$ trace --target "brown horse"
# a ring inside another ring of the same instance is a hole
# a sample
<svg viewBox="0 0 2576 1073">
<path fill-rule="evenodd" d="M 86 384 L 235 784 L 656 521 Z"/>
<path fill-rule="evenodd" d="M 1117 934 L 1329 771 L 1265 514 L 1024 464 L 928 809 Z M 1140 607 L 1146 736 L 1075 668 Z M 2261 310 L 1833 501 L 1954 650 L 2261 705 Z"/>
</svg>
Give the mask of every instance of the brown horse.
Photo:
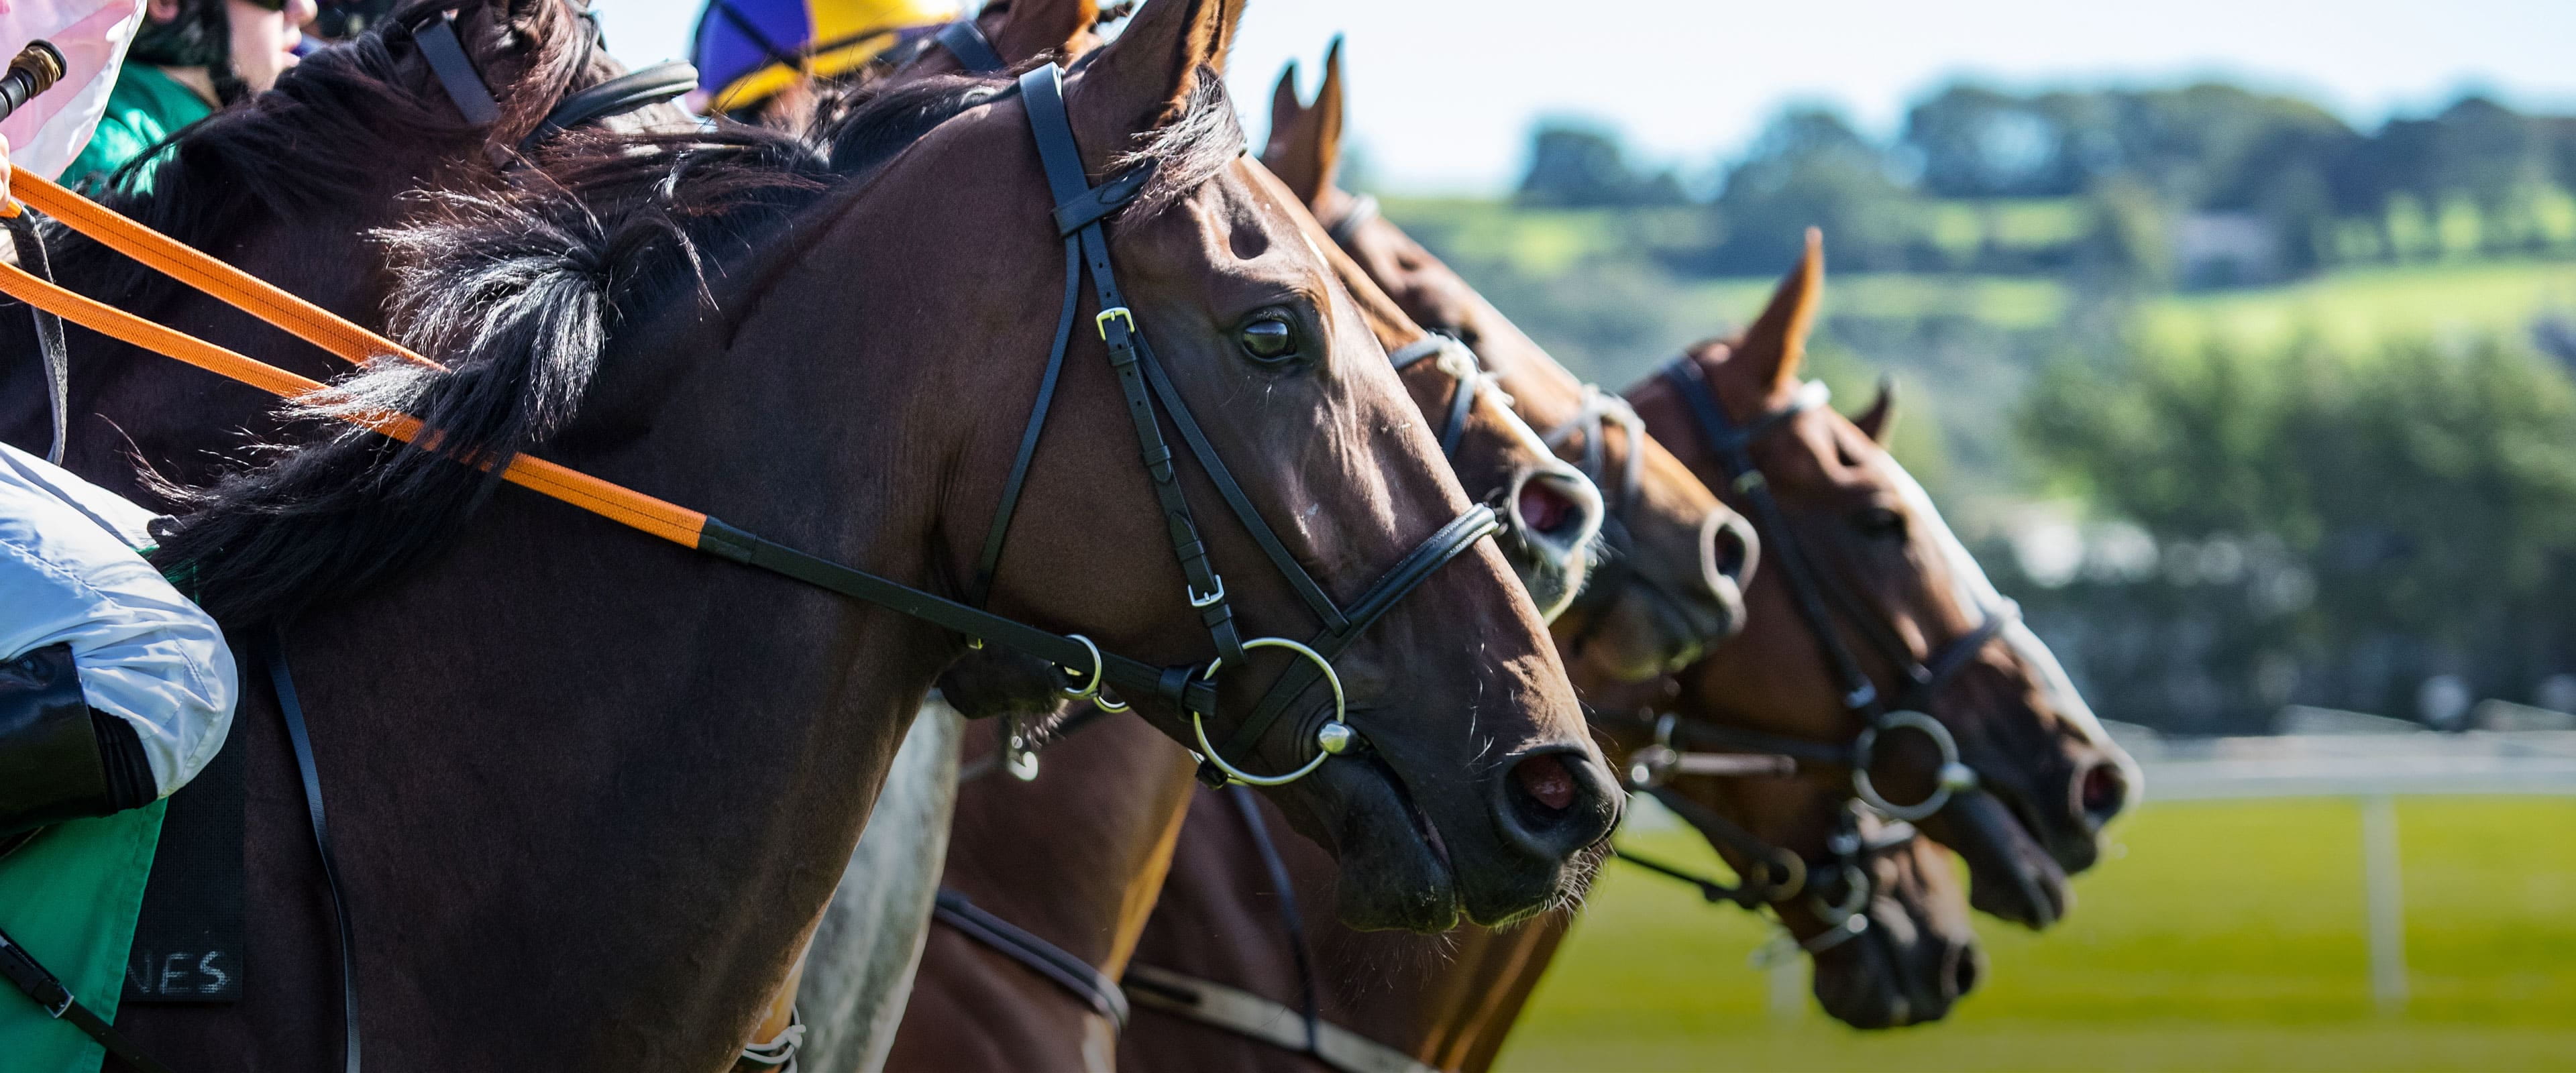
<svg viewBox="0 0 2576 1073">
<path fill-rule="evenodd" d="M 303 606 L 294 639 L 323 769 L 336 786 L 341 874 L 362 914 L 361 981 L 375 1050 L 441 1068 L 713 1068 L 727 1059 L 827 890 L 851 844 L 891 742 L 958 638 L 659 545 L 513 494 L 496 495 L 464 526 L 479 476 L 347 436 L 284 453 L 281 464 L 229 483 L 172 533 L 164 552 L 195 566 L 208 603 L 248 620 Z M 442 446 L 476 454 L 539 445 L 571 464 L 751 521 L 775 537 L 923 585 L 971 561 L 960 534 L 987 518 L 1018 423 L 956 421 L 956 397 L 1024 410 L 1050 326 L 1039 319 L 1062 282 L 1022 110 L 1007 84 L 964 81 L 853 116 L 854 125 L 946 119 L 864 182 L 836 183 L 803 147 L 736 135 L 636 146 L 611 142 L 411 238 L 413 335 L 459 373 L 377 376 L 342 388 L 362 405 L 417 405 L 460 433 Z M 1141 135 L 1162 169 L 1116 232 L 1137 319 L 1171 361 L 1181 395 L 1230 403 L 1210 435 L 1264 512 L 1302 519 L 1283 539 L 1333 587 L 1348 593 L 1464 503 L 1324 268 L 1289 234 L 1294 217 L 1232 164 L 1220 97 L 1195 73 L 1220 57 L 1233 11 L 1165 0 L 1071 83 L 1072 126 L 1095 174 Z M 1568 849 L 1594 841 L 1612 800 L 1527 601 L 1481 550 L 1434 577 L 1346 659 L 1371 752 L 1294 786 L 1292 810 L 1344 853 L 1355 917 L 1418 926 L 1520 914 L 1569 890 Z M 1030 472 L 1030 517 L 1084 515 L 1087 527 L 1019 541 L 992 588 L 995 608 L 1054 626 L 1085 626 L 1110 649 L 1194 660 L 1204 648 L 1144 509 L 1148 489 L 1111 422 L 1059 422 Z M 329 965 L 280 740 L 255 704 L 243 723 L 252 760 L 252 903 L 279 908 L 274 926 L 254 933 L 261 980 L 239 1008 L 135 1018 L 146 1047 L 267 1067 L 318 1066 L 328 1052 Z M 437 552 L 374 587 L 345 586 L 378 558 L 350 530 L 394 523 Z M 1305 628 L 1281 582 L 1247 569 L 1234 595 L 1246 620 Z M 1117 394 L 1099 362 L 1073 362 L 1058 397 L 1065 411 L 1106 414 Z M 1239 355 L 1278 356 L 1276 328 L 1236 336 L 1247 318 L 1287 326 L 1296 369 L 1266 368 Z M 1309 747 L 1274 736 L 1238 763 L 1284 768 Z M 1522 803 L 1532 756 L 1571 797 Z M 1250 561 L 1249 538 L 1224 527 L 1208 532 L 1217 562 Z M 1408 698 L 1456 716 L 1402 718 L 1387 692 L 1400 665 Z M 1477 660 L 1445 661 L 1460 621 L 1479 623 Z M 1225 675 L 1220 695 L 1239 711 L 1257 676 Z M 1187 731 L 1171 708 L 1134 698 L 1168 734 Z M 880 400 L 875 421 L 845 419 L 857 399 Z M 743 888 L 777 893 L 745 910 Z"/>
<path fill-rule="evenodd" d="M 1104 979 L 1115 979 L 1125 965 L 1168 858 L 1190 769 L 1188 758 L 1130 733 L 1122 744 L 1056 745 L 1036 782 L 1022 786 L 991 780 L 964 788 L 944 882 L 986 910 L 1052 944 Z M 890 1065 L 894 1068 L 1020 1068 L 1081 1062 L 1103 1066 L 1114 1044 L 1112 1020 L 1097 1008 L 1115 1004 L 1066 989 L 960 929 L 934 928 Z M 1669 538 L 1644 544 L 1645 553 L 1682 548 L 1678 566 L 1666 560 L 1628 572 L 1618 585 L 1645 585 L 1677 574 L 1692 580 L 1673 586 L 1718 603 L 1709 616 L 1721 633 L 1733 629 L 1735 578 L 1722 573 L 1709 584 L 1711 553 L 1703 549 L 1715 533 L 1737 538 L 1742 523 L 1666 455 L 1666 465 L 1648 470 L 1632 493 L 1637 529 Z M 1452 458 L 1471 490 L 1479 481 L 1528 505 L 1527 482 L 1519 473 L 1474 465 L 1479 415 L 1500 396 L 1472 390 L 1468 377 L 1489 377 L 1462 348 L 1442 355 L 1452 371 L 1421 376 L 1408 366 L 1408 383 L 1436 429 L 1448 424 L 1453 406 L 1464 407 L 1463 445 Z M 1385 299 L 1319 225 L 1312 239 L 1347 270 L 1343 279 L 1381 321 L 1380 340 L 1397 346 L 1422 334 L 1399 309 L 1373 312 Z M 1611 642 L 1650 646 L 1641 661 L 1657 668 L 1699 651 L 1711 640 L 1690 629 L 1688 616 L 1662 616 L 1671 633 L 1631 628 Z M 1155 787 L 1163 812 L 1110 801 L 1088 781 L 1094 771 L 1113 772 L 1121 785 Z M 1577 648 L 1593 627 L 1559 628 L 1560 645 Z M 1749 566 L 1749 548 L 1739 547 L 1730 567 Z M 1087 765 L 1082 772 L 1060 776 L 1067 761 Z M 1612 458 L 1625 463 L 1624 436 Z M 1574 384 L 1559 368 L 1554 379 Z"/>
<path fill-rule="evenodd" d="M 959 795 L 942 886 L 1091 966 L 1104 980 L 1117 978 L 1164 878 L 1172 843 L 1195 780 L 1191 757 L 1157 737 L 1111 722 L 1069 733 L 1045 749 L 1045 762 L 1029 782 L 987 777 L 966 783 Z M 983 941 L 953 928 L 932 929 L 888 1068 L 1004 1069 L 1106 1063 L 1116 1045 L 1111 1020 Z M 1579 495 L 1597 526 L 1599 499 L 1586 480 L 1555 458 L 1495 391 L 1473 394 L 1451 462 L 1470 493 L 1531 512 L 1533 481 L 1553 481 L 1570 500 Z M 1310 237 L 1331 261 L 1380 341 L 1399 354 L 1432 338 L 1410 322 L 1315 226 Z M 1405 365 L 1401 373 L 1421 413 L 1445 421 L 1457 394 L 1475 389 L 1426 359 Z M 1510 551 L 1506 555 L 1534 592 L 1565 583 L 1533 567 L 1546 561 Z M 974 767 L 992 772 L 990 746 L 970 749 Z M 841 1028 L 808 1022 L 818 1043 Z"/>
<path fill-rule="evenodd" d="M 1727 480 L 1722 450 L 1697 433 L 1683 384 L 1693 370 L 1731 422 L 1776 418 L 1745 445 L 1824 598 L 1830 627 L 1739 639 L 1685 674 L 1680 715 L 1764 730 L 1783 730 L 1761 713 L 1846 707 L 1828 652 L 1840 648 L 1893 706 L 1917 703 L 1946 729 L 1973 781 L 1921 822 L 1924 830 L 1968 859 L 1978 909 L 2039 929 L 2061 918 L 2071 902 L 2064 878 L 2095 863 L 2097 832 L 2125 807 L 2136 775 L 2133 762 L 2108 739 L 2043 644 L 2018 622 L 1909 475 L 1879 446 L 1892 410 L 1885 393 L 1854 422 L 1819 407 L 1801 407 L 1800 361 L 1822 297 L 1822 239 L 1811 230 L 1807 253 L 1758 320 L 1738 340 L 1698 343 L 1670 373 L 1639 384 L 1629 395 L 1651 427 L 1677 443 L 1704 478 Z M 1931 734 L 1894 734 L 1873 772 L 1893 802 L 1927 801 L 1939 764 Z M 1752 594 L 1756 612 L 1809 620 L 1786 583 L 1768 595 Z M 1817 764 L 1812 775 L 1850 789 L 1849 771 Z M 1846 711 L 1844 740 L 1865 729 Z M 1756 670 L 1767 673 L 1759 689 L 1746 686 Z"/>
<path fill-rule="evenodd" d="M 1321 920 L 1306 923 L 1306 934 L 1319 936 L 1329 968 L 1321 985 L 1297 977 L 1298 953 L 1274 922 L 1266 942 L 1209 947 L 1208 935 L 1244 936 L 1277 916 L 1275 887 L 1241 832 L 1244 818 L 1213 798 L 1200 803 L 1138 962 L 1251 989 L 1295 1005 L 1302 987 L 1315 986 L 1324 1019 L 1449 1069 L 1487 1065 L 1562 934 L 1563 919 L 1551 917 L 1516 933 L 1462 932 L 1452 959 L 1393 936 L 1354 936 Z M 1816 773 L 1808 781 L 1680 779 L 1667 790 L 1716 814 L 1704 824 L 1721 850 L 1750 871 L 1761 857 L 1783 852 L 1817 862 L 1815 891 L 1774 901 L 1802 943 L 1816 953 L 1816 990 L 1829 1011 L 1857 1025 L 1880 1026 L 1937 1018 L 1973 984 L 1981 963 L 1941 852 L 1855 816 L 1839 774 Z M 1789 737 L 1847 737 L 1847 712 L 1774 690 L 1800 676 L 1771 670 L 1792 656 L 1762 646 L 1804 642 L 1778 577 L 1766 577 L 1772 612 L 1718 651 L 1769 653 L 1734 666 L 1735 677 L 1696 677 L 1679 710 L 1709 722 L 1765 728 Z M 1138 1068 L 1300 1061 L 1235 1035 L 1155 1012 L 1142 1012 L 1126 1056 Z M 1397 295 L 1471 293 L 1429 255 L 1381 220 L 1343 231 L 1354 247 L 1383 242 L 1370 262 L 1417 279 L 1386 281 Z M 1794 368 L 1805 330 L 1787 327 L 1812 322 L 1813 287 L 1788 288 L 1739 349 Z M 1337 129 L 1338 77 L 1329 65 L 1326 78 L 1309 128 Z M 1303 898 L 1327 888 L 1329 872 L 1285 849 Z M 1651 693 L 1620 703 L 1594 689 L 1585 694 L 1599 708 L 1671 708 Z M 1602 724 L 1632 748 L 1653 743 L 1615 718 Z M 2091 722 L 2068 690 L 2058 704 L 2072 726 Z M 2046 768 L 2065 751 L 2043 747 L 2020 766 Z M 1989 754 L 1979 770 L 2015 771 L 2013 759 Z M 1888 418 L 1884 400 L 1862 419 L 1875 433 Z M 2031 682 L 2050 682 L 2054 665 L 2033 662 Z M 1764 720 L 1747 721 L 1753 694 L 1765 696 Z M 1838 836 L 1848 836 L 1863 852 L 1832 853 Z M 2119 774 L 2115 752 L 2090 769 Z M 1862 919 L 1861 942 L 1847 942 L 1853 917 Z M 1911 486 L 1898 470 L 1888 485 Z M 1738 828 L 1752 837 L 1716 838 Z"/>
</svg>

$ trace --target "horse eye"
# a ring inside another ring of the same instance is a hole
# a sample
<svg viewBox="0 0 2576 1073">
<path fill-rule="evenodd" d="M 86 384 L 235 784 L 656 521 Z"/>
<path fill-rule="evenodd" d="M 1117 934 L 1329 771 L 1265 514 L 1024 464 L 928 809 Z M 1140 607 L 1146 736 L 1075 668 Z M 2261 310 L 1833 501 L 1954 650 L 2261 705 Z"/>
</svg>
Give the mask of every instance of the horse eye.
<svg viewBox="0 0 2576 1073">
<path fill-rule="evenodd" d="M 1255 360 L 1266 363 L 1279 363 L 1296 357 L 1298 349 L 1295 329 L 1285 316 L 1273 313 L 1261 315 L 1245 324 L 1239 331 L 1239 342 L 1245 353 Z"/>
<path fill-rule="evenodd" d="M 1901 539 L 1906 536 L 1907 526 L 1905 516 L 1894 510 L 1882 507 L 1872 507 L 1860 511 L 1853 519 L 1854 526 L 1865 536 L 1886 539 Z"/>
</svg>

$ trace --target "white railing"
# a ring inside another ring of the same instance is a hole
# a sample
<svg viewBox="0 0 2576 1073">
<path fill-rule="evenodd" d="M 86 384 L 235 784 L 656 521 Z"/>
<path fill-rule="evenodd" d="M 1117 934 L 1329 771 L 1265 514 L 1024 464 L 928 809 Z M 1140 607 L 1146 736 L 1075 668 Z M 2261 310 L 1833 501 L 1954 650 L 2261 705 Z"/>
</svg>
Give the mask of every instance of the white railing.
<svg viewBox="0 0 2576 1073">
<path fill-rule="evenodd" d="M 2374 997 L 2384 1011 L 2402 1010 L 2408 999 L 2398 822 L 2393 799 L 2405 795 L 2475 795 L 2576 796 L 2576 731 L 2302 734 L 2261 737 L 2166 739 L 2137 727 L 2113 726 L 2113 734 L 2141 763 L 2148 803 L 2298 797 L 2347 797 L 2359 800 L 2369 959 Z"/>
</svg>

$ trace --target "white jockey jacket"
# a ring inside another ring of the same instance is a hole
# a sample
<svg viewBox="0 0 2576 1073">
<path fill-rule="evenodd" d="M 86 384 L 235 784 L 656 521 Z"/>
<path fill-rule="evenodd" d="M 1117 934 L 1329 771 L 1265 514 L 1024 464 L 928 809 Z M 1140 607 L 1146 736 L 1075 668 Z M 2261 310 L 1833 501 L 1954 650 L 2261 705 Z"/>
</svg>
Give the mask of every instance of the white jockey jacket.
<svg viewBox="0 0 2576 1073">
<path fill-rule="evenodd" d="M 179 593 L 140 553 L 152 545 L 145 528 L 153 514 L 36 457 L 0 443 L 0 660 L 59 643 L 69 643 L 89 707 L 131 723 L 148 759 L 161 797 L 181 787 L 212 759 L 226 736 L 240 690 L 235 662 L 216 621 Z"/>
</svg>

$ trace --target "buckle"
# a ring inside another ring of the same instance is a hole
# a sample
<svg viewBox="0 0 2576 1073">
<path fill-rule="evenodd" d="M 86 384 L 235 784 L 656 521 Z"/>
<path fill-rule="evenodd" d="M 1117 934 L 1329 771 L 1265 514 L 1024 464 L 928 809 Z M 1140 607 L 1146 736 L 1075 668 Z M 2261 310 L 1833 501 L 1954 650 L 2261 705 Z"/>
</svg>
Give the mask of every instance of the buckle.
<svg viewBox="0 0 2576 1073">
<path fill-rule="evenodd" d="M 1125 321 L 1126 331 L 1131 335 L 1137 334 L 1136 324 L 1129 307 L 1117 306 L 1101 311 L 1095 318 L 1095 327 L 1105 342 L 1108 338 L 1108 323 L 1113 319 Z"/>
<path fill-rule="evenodd" d="M 1190 605 L 1195 609 L 1205 609 L 1225 600 L 1226 592 L 1221 574 L 1210 573 L 1215 586 L 1214 591 L 1204 596 L 1200 595 L 1193 586 L 1184 585 Z"/>
</svg>

